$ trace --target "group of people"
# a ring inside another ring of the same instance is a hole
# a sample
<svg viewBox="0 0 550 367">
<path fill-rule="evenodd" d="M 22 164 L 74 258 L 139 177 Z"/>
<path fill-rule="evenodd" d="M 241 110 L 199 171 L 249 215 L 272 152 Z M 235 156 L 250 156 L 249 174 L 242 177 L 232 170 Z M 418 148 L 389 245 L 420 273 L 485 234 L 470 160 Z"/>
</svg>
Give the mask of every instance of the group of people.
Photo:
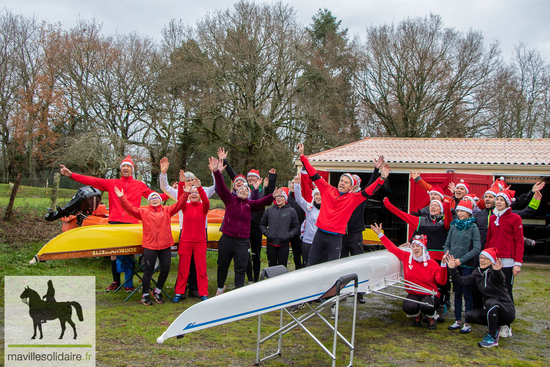
<svg viewBox="0 0 550 367">
<path fill-rule="evenodd" d="M 305 156 L 303 143 L 297 146 L 303 168 L 301 174 L 295 177 L 289 188 L 276 188 L 277 175 L 273 168 L 263 181 L 259 171 L 252 169 L 245 176 L 234 171 L 227 160 L 227 150 L 219 148 L 217 157 L 208 159 L 214 184 L 206 189 L 191 172 L 180 171 L 179 181 L 170 186 L 167 179 L 168 159 L 161 159 L 160 184 L 163 194 L 152 191 L 142 182 L 132 178 L 133 164 L 129 155 L 121 164 L 121 179 L 101 179 L 75 174 L 62 165 L 60 173 L 77 181 L 108 192 L 110 197 L 109 224 L 143 222 L 143 304 L 163 303 L 162 290 L 170 270 L 172 239 L 170 218 L 178 212 L 181 231 L 178 250 L 179 266 L 173 303 L 185 298 L 186 290 L 204 300 L 208 298 L 208 281 L 206 269 L 207 221 L 210 197 L 216 192 L 225 205 L 225 216 L 220 229 L 222 235 L 218 243 L 217 295 L 224 294 L 230 263 L 234 262 L 235 288 L 244 286 L 246 275 L 250 283 L 259 281 L 262 235 L 267 238 L 268 266 L 287 265 L 291 246 L 296 269 L 362 253 L 365 203 L 387 180 L 391 170 L 382 155 L 374 160 L 374 169 L 370 181 L 362 188 L 360 177 L 347 173 L 341 175 L 337 187 L 333 187 L 320 176 Z M 523 234 L 521 218 L 530 216 L 540 205 L 542 183 L 534 186 L 530 197 L 521 197 L 514 201 L 515 194 L 502 179 L 497 180 L 480 200 L 470 193 L 467 181 L 448 185 L 453 196 L 446 196 L 441 188 L 431 186 L 423 180 L 418 172 L 411 172 L 411 179 L 428 192 L 430 204 L 415 214 L 403 212 L 384 199 L 386 208 L 416 229 L 410 243 L 396 247 L 383 233 L 381 224 L 372 224 L 371 228 L 380 238 L 383 245 L 403 262 L 405 279 L 417 285 L 416 289 L 409 289 L 402 309 L 413 318 L 413 326 L 421 326 L 423 313 L 427 320 L 429 329 L 436 329 L 436 321 L 443 321 L 453 279 L 455 322 L 448 328 L 464 334 L 471 331 L 471 323 L 488 325 L 488 334 L 478 345 L 485 347 L 497 346 L 499 336 L 510 336 L 515 313 L 512 290 L 514 276 L 520 273 L 523 259 Z M 126 270 L 125 291 L 132 292 L 133 260 L 126 257 L 112 258 L 113 283 L 105 290 L 114 290 L 121 286 L 119 270 Z M 150 282 L 158 257 L 160 274 L 154 290 L 150 293 Z M 222 177 L 225 170 L 232 181 L 232 189 L 227 187 Z M 161 206 L 169 196 L 177 201 L 171 206 Z M 142 196 L 148 199 L 149 206 L 140 208 Z M 462 299 L 466 311 L 462 322 Z M 290 311 L 295 313 L 300 306 L 294 306 Z"/>
</svg>

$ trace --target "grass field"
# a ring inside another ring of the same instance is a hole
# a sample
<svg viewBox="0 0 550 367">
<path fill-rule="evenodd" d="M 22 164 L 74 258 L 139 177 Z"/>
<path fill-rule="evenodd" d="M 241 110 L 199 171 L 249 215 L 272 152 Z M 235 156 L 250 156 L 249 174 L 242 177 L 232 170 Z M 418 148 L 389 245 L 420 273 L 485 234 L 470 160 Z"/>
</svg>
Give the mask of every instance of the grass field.
<svg viewBox="0 0 550 367">
<path fill-rule="evenodd" d="M 33 275 L 56 276 L 96 276 L 96 306 L 97 366 L 246 366 L 254 363 L 257 317 L 192 333 L 180 340 L 173 338 L 158 346 L 156 339 L 183 310 L 199 301 L 193 297 L 178 304 L 167 303 L 162 305 L 142 306 L 137 295 L 123 303 L 126 293 L 105 293 L 104 288 L 111 282 L 110 261 L 106 258 L 97 258 L 51 261 L 29 266 L 28 262 L 45 242 L 0 243 L 0 274 L 15 276 Z M 516 280 L 514 287 L 517 311 L 517 318 L 513 325 L 514 337 L 500 340 L 498 348 L 482 349 L 476 346 L 485 333 L 485 327 L 475 325 L 473 332 L 464 336 L 446 329 L 452 323 L 449 318 L 435 330 L 413 328 L 401 309 L 401 301 L 381 296 L 367 296 L 367 305 L 359 305 L 358 312 L 354 366 L 415 366 L 420 364 L 443 366 L 477 365 L 482 366 L 550 366 L 550 269 L 525 266 Z M 302 330 L 295 330 L 285 335 L 282 355 L 262 365 L 268 366 L 330 366 L 330 359 Z M 215 294 L 216 266 L 217 252 L 208 252 L 207 257 L 210 295 Z M 351 331 L 351 306 L 348 301 L 341 310 L 340 332 L 347 337 Z M 309 324 L 313 332 L 328 346 L 331 342 L 331 334 L 318 320 Z M 278 312 L 264 316 L 262 336 L 276 330 L 278 323 Z M 166 289 L 169 294 L 173 295 L 177 263 L 174 257 Z M 348 366 L 348 350 L 340 343 L 338 351 L 338 366 Z M 4 326 L 4 299 L 0 298 L 0 326 Z M 265 347 L 266 353 L 274 351 L 275 342 Z M 4 277 L 0 281 L 0 294 L 4 294 Z M 48 323 L 48 328 L 55 327 L 59 333 L 59 323 Z M 226 284 L 233 285 L 232 271 Z"/>
</svg>

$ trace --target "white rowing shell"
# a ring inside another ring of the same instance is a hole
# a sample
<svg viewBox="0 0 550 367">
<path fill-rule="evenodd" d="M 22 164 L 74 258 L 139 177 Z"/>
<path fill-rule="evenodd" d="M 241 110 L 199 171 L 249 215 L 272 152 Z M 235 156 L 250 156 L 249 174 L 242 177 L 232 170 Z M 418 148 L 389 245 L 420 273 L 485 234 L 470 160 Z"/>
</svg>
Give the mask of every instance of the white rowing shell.
<svg viewBox="0 0 550 367">
<path fill-rule="evenodd" d="M 398 280 L 401 269 L 401 263 L 396 256 L 384 250 L 354 256 L 328 262 L 290 272 L 230 291 L 191 306 L 180 315 L 157 340 L 158 344 L 169 338 L 262 314 L 298 304 L 316 300 L 332 287 L 337 280 L 342 276 L 354 273 L 358 275 L 359 285 L 358 291 L 368 293 L 372 290 L 377 290 L 385 287 L 385 279 Z M 346 286 L 342 293 L 353 292 L 353 281 Z"/>
</svg>

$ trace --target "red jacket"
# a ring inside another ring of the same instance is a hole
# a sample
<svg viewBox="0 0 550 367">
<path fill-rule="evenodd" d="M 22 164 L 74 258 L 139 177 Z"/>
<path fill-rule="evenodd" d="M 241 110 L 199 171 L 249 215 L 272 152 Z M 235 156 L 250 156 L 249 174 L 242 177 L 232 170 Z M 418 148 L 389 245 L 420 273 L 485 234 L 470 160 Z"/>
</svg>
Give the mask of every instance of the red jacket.
<svg viewBox="0 0 550 367">
<path fill-rule="evenodd" d="M 510 258 L 519 263 L 523 263 L 524 243 L 522 221 L 521 217 L 510 209 L 508 209 L 505 213 L 500 216 L 498 227 L 495 223 L 496 217 L 493 213 L 489 219 L 489 224 L 485 248 L 497 248 L 499 257 L 502 258 Z"/>
<path fill-rule="evenodd" d="M 138 207 L 131 205 L 125 195 L 120 198 L 120 202 L 125 211 L 132 216 L 142 221 L 143 227 L 143 232 L 142 247 L 152 250 L 162 250 L 174 245 L 171 228 L 171 217 L 181 210 L 184 203 L 184 196 L 182 195 L 175 204 L 168 206 L 164 206 L 160 205 L 156 206 Z M 204 225 L 204 221 L 201 223 Z"/>
<path fill-rule="evenodd" d="M 183 205 L 181 209 L 183 214 L 183 221 L 180 242 L 206 242 L 206 232 L 204 224 L 210 207 L 209 200 L 203 188 L 199 186 L 198 191 L 202 202 L 187 202 L 189 195 L 189 193 L 182 191 L 185 186 L 185 182 L 180 182 L 178 189 L 178 199 L 183 196 Z"/>
<path fill-rule="evenodd" d="M 117 196 L 114 191 L 115 186 L 119 188 L 124 194 L 130 204 L 135 207 L 139 207 L 141 203 L 141 197 L 147 198 L 150 193 L 154 191 L 149 188 L 142 181 L 136 180 L 132 177 L 122 177 L 118 179 L 108 179 L 98 178 L 72 173 L 70 178 L 80 183 L 92 186 L 97 189 L 103 191 L 107 191 L 109 196 L 109 222 L 138 223 L 138 220 L 134 218 L 124 211 Z M 165 194 L 161 194 L 162 200 L 167 200 L 168 196 Z"/>
<path fill-rule="evenodd" d="M 340 194 L 338 190 L 329 184 L 317 174 L 316 170 L 310 164 L 305 155 L 299 157 L 311 178 L 315 183 L 321 194 L 322 198 L 322 202 L 320 212 L 317 221 L 317 227 L 324 231 L 333 233 L 346 234 L 347 224 L 353 212 L 357 206 L 375 193 L 384 183 L 383 179 L 379 178 L 372 184 L 360 192 L 349 192 L 345 194 Z"/>
<path fill-rule="evenodd" d="M 410 252 L 402 250 L 395 246 L 386 236 L 382 236 L 381 239 L 382 243 L 389 251 L 400 259 L 403 263 L 404 275 L 405 280 L 409 281 L 427 289 L 438 292 L 437 284 L 445 285 L 447 281 L 447 267 L 442 267 L 435 261 L 431 259 L 427 261 L 428 266 L 424 266 L 424 262 L 419 262 L 413 259 L 409 265 Z M 427 294 L 427 293 L 409 289 L 406 291 L 411 294 Z"/>
</svg>

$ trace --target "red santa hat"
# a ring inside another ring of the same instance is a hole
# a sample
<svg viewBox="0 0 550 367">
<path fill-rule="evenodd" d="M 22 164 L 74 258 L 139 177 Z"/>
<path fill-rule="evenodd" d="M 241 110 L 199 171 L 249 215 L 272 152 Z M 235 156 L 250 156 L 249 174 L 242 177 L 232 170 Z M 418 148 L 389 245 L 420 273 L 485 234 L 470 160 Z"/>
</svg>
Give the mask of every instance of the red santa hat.
<svg viewBox="0 0 550 367">
<path fill-rule="evenodd" d="M 469 200 L 460 200 L 459 204 L 456 206 L 455 210 L 460 210 L 465 211 L 471 214 L 473 214 L 473 212 L 474 204 Z"/>
<path fill-rule="evenodd" d="M 354 174 L 352 176 L 355 180 L 355 184 L 358 185 L 360 185 L 362 181 L 360 177 L 358 175 Z"/>
<path fill-rule="evenodd" d="M 486 248 L 480 253 L 480 257 L 482 255 L 488 258 L 492 263 L 493 264 L 495 264 L 498 257 L 498 252 L 497 248 Z"/>
<path fill-rule="evenodd" d="M 425 235 L 416 235 L 412 238 L 411 245 L 416 244 L 421 246 L 423 250 L 422 261 L 425 267 L 429 264 L 427 262 L 430 258 L 430 256 L 427 250 L 427 236 Z M 411 253 L 409 257 L 409 264 L 411 264 L 414 256 L 412 250 Z M 416 258 L 414 259 L 418 261 Z"/>
<path fill-rule="evenodd" d="M 515 191 L 506 189 L 505 189 L 497 193 L 496 197 L 503 197 L 509 206 L 515 201 L 514 197 L 515 195 Z"/>
<path fill-rule="evenodd" d="M 240 174 L 236 176 L 233 181 L 234 183 L 239 180 L 241 180 L 245 183 L 247 182 L 245 176 L 241 174 Z"/>
<path fill-rule="evenodd" d="M 467 194 L 464 196 L 464 200 L 468 200 L 473 204 L 472 208 L 473 210 L 476 206 L 477 208 L 477 201 L 479 200 L 475 194 Z"/>
<path fill-rule="evenodd" d="M 162 199 L 159 193 L 152 191 L 154 192 L 151 192 L 148 196 L 148 201 L 149 201 L 155 196 L 157 196 L 159 200 L 163 201 L 162 200 Z"/>
<path fill-rule="evenodd" d="M 248 172 L 247 177 L 252 176 L 259 178 L 261 178 L 259 172 L 260 174 L 259 170 L 252 169 Z"/>
<path fill-rule="evenodd" d="M 123 159 L 123 160 L 120 165 L 120 167 L 121 169 L 123 165 L 129 165 L 133 168 L 131 169 L 134 170 L 134 165 L 130 155 L 127 155 L 127 157 Z"/>
<path fill-rule="evenodd" d="M 356 184 L 356 181 L 353 176 L 349 173 L 343 173 L 345 174 L 341 175 L 340 180 L 343 177 L 345 177 L 349 178 L 352 185 L 353 186 L 357 185 Z"/>
<path fill-rule="evenodd" d="M 436 202 L 439 206 L 441 210 L 441 214 L 445 213 L 444 212 L 444 209 L 442 201 L 438 200 L 432 200 L 430 203 L 430 204 Z"/>
<path fill-rule="evenodd" d="M 441 198 L 442 201 L 445 197 L 445 195 L 442 188 L 434 186 L 434 188 L 433 186 L 429 192 L 428 190 L 428 194 L 435 193 L 437 193 Z"/>
<path fill-rule="evenodd" d="M 461 179 L 459 183 L 456 185 L 454 186 L 456 187 L 460 187 L 460 186 L 464 187 L 467 193 L 469 193 L 469 186 L 468 182 L 462 179 Z"/>
<path fill-rule="evenodd" d="M 491 188 L 484 193 L 484 196 L 488 194 L 494 196 L 495 198 L 498 193 L 499 192 L 498 187 L 495 188 L 494 184 Z"/>
<path fill-rule="evenodd" d="M 495 188 L 497 192 L 502 191 L 500 190 L 508 189 L 509 186 L 505 181 L 504 177 L 500 177 L 492 184 L 491 188 Z"/>
<path fill-rule="evenodd" d="M 289 189 L 288 187 L 283 187 L 282 190 L 281 194 L 285 199 L 285 201 L 288 201 Z"/>
</svg>

